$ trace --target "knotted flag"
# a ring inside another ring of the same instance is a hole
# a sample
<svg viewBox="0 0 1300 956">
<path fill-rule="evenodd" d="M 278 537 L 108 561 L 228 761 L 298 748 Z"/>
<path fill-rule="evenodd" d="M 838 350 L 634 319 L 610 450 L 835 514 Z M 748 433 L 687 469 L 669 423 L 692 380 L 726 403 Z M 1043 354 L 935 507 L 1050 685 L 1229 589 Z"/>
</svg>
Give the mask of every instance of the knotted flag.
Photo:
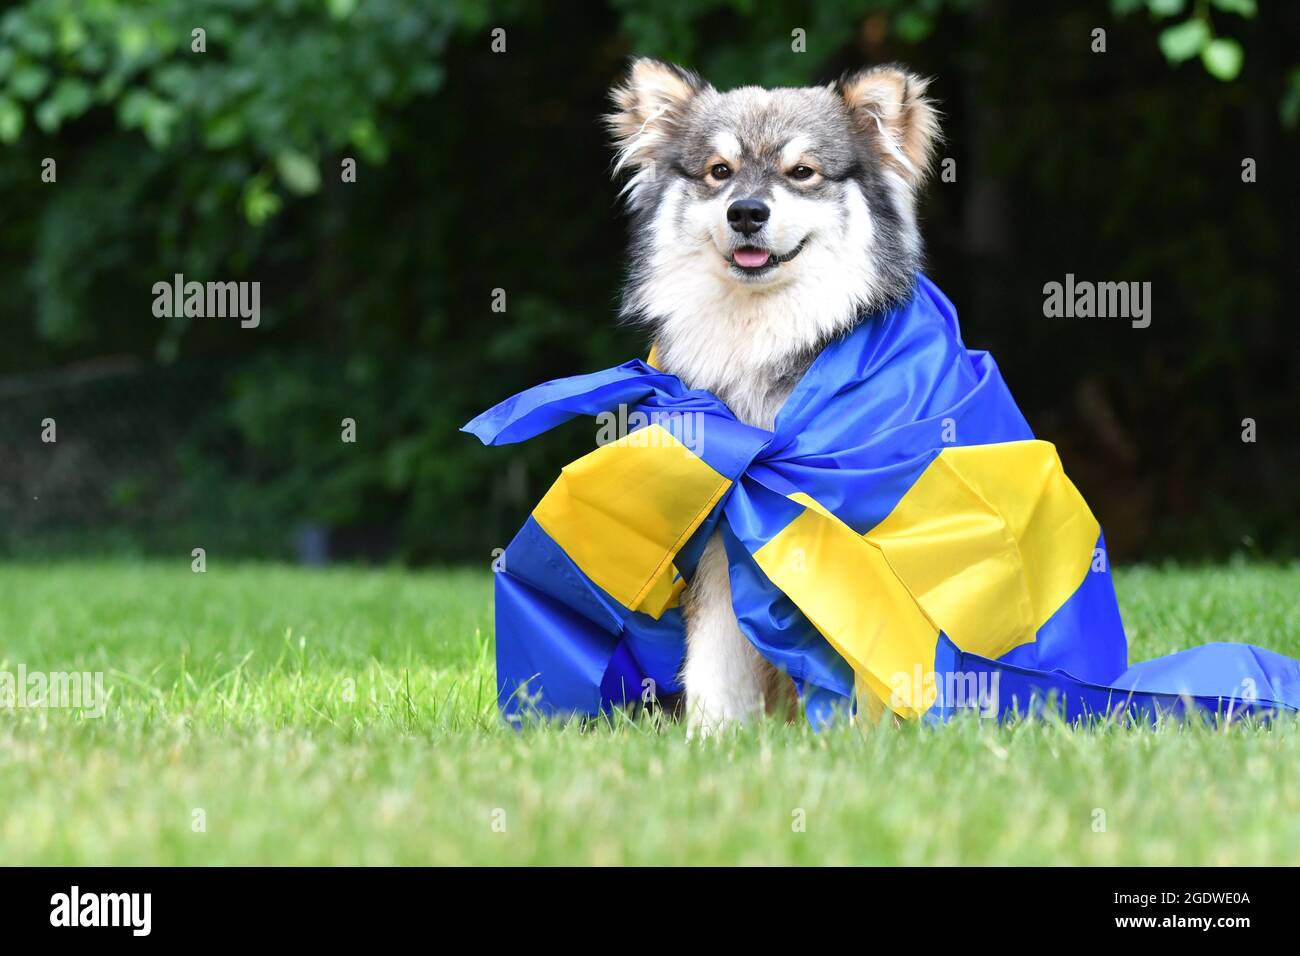
<svg viewBox="0 0 1300 956">
<path fill-rule="evenodd" d="M 594 714 L 650 696 L 678 693 L 685 646 L 681 599 L 710 535 L 721 534 L 728 559 L 733 606 L 742 631 L 762 656 L 793 679 L 814 726 L 849 710 L 937 721 L 968 707 L 998 717 L 1051 705 L 1068 719 L 1098 715 L 1180 713 L 1189 707 L 1218 715 L 1300 709 L 1300 662 L 1245 644 L 1215 643 L 1131 666 L 1101 528 L 1048 442 L 1035 439 L 989 353 L 964 347 L 953 306 L 927 278 L 919 277 L 910 300 L 864 319 L 821 351 L 782 407 L 771 431 L 740 422 L 720 399 L 642 361 L 537 385 L 488 410 L 464 427 L 489 446 L 527 440 L 575 416 L 616 414 L 615 437 L 566 467 L 508 547 L 495 579 L 498 692 L 503 713 Z"/>
</svg>

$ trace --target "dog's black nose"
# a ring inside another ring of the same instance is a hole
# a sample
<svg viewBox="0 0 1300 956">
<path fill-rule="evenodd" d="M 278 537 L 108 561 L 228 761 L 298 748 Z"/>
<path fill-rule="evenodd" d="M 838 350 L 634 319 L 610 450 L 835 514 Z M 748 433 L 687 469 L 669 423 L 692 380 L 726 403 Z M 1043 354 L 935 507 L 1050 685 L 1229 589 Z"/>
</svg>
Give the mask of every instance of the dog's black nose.
<svg viewBox="0 0 1300 956">
<path fill-rule="evenodd" d="M 770 214 L 770 208 L 760 200 L 751 198 L 737 200 L 730 205 L 727 212 L 727 219 L 732 229 L 746 236 L 750 236 L 759 230 L 768 219 Z"/>
</svg>

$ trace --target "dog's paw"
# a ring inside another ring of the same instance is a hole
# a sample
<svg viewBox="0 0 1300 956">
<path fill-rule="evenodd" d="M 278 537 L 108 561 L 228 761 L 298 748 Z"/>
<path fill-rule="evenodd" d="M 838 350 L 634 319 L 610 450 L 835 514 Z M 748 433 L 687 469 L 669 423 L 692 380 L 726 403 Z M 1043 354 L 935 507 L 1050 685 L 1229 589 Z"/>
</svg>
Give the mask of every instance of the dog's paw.
<svg viewBox="0 0 1300 956">
<path fill-rule="evenodd" d="M 700 710 L 690 712 L 687 721 L 686 740 L 706 739 L 725 727 L 726 721 L 709 720 Z"/>
<path fill-rule="evenodd" d="M 762 714 L 762 699 L 755 701 L 740 700 L 707 702 L 701 701 L 693 701 L 687 696 L 687 740 L 704 739 L 721 734 L 743 725 L 748 719 Z"/>
</svg>

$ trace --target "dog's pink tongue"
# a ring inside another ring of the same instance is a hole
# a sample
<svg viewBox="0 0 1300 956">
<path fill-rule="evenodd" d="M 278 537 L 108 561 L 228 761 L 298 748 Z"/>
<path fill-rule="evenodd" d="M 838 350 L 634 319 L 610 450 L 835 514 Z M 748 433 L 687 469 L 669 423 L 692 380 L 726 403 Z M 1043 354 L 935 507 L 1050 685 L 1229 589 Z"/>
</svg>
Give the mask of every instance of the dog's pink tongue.
<svg viewBox="0 0 1300 956">
<path fill-rule="evenodd" d="M 763 266 L 768 262 L 770 255 L 769 251 L 756 249 L 739 249 L 734 252 L 734 260 L 737 265 L 746 268 L 755 268 Z"/>
</svg>

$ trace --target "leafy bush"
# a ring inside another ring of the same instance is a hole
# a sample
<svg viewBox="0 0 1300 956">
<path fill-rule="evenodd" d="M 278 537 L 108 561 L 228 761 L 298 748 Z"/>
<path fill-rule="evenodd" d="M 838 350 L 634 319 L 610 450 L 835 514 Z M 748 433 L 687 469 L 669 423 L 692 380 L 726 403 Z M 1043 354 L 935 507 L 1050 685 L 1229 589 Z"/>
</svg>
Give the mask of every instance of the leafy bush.
<svg viewBox="0 0 1300 956">
<path fill-rule="evenodd" d="M 971 344 L 992 346 L 1036 428 L 1058 442 L 1120 551 L 1196 553 L 1296 547 L 1295 449 L 1286 443 L 1296 362 L 1282 342 L 1289 320 L 1279 278 L 1290 269 L 1297 191 L 1283 171 L 1294 165 L 1294 122 L 1300 114 L 1300 74 L 1284 39 L 1300 19 L 1297 9 L 1220 0 L 1188 6 L 1171 0 L 1116 0 L 1064 10 L 943 0 L 678 0 L 586 6 L 464 0 L 25 0 L 0 15 L 0 261 L 8 264 L 0 381 L 116 355 L 168 370 L 172 399 L 152 386 L 118 390 L 109 411 L 132 424 L 95 440 L 136 442 L 133 455 L 97 452 L 101 461 L 165 459 L 175 476 L 152 480 L 144 467 L 102 476 L 102 524 L 136 548 L 178 548 L 180 536 L 224 536 L 232 549 L 283 555 L 299 525 L 377 531 L 386 551 L 419 560 L 479 557 L 502 545 L 560 464 L 591 442 L 581 427 L 516 454 L 484 450 L 456 429 L 472 415 L 521 387 L 645 354 L 644 336 L 612 323 L 625 243 L 600 118 L 608 88 L 632 50 L 699 66 L 718 85 L 818 82 L 859 64 L 897 58 L 935 76 L 957 180 L 934 184 L 925 211 L 932 272 L 959 304 Z M 1065 273 L 1154 282 L 1159 313 L 1149 334 L 1042 321 L 1040 285 Z M 154 317 L 151 287 L 179 273 L 188 279 L 261 282 L 262 324 L 246 331 L 233 320 Z M 74 399 L 52 384 L 46 397 L 0 405 L 0 443 L 30 443 L 43 408 Z M 43 527 L 15 496 L 0 511 L 9 552 L 29 551 Z M 187 409 L 183 434 L 149 425 L 157 403 Z M 1246 415 L 1261 421 L 1258 446 L 1234 440 Z M 1092 55 L 1088 35 L 1099 24 L 1110 32 L 1110 53 Z M 145 527 L 149 506 L 174 493 L 166 521 Z M 1242 156 L 1259 160 L 1259 183 L 1240 183 Z M 341 419 L 357 421 L 357 443 L 340 442 Z M 496 28 L 506 30 L 506 52 L 491 50 Z M 506 312 L 491 310 L 496 289 L 506 293 Z M 356 161 L 356 182 L 344 182 L 344 161 Z M 58 180 L 41 181 L 50 159 Z"/>
</svg>

